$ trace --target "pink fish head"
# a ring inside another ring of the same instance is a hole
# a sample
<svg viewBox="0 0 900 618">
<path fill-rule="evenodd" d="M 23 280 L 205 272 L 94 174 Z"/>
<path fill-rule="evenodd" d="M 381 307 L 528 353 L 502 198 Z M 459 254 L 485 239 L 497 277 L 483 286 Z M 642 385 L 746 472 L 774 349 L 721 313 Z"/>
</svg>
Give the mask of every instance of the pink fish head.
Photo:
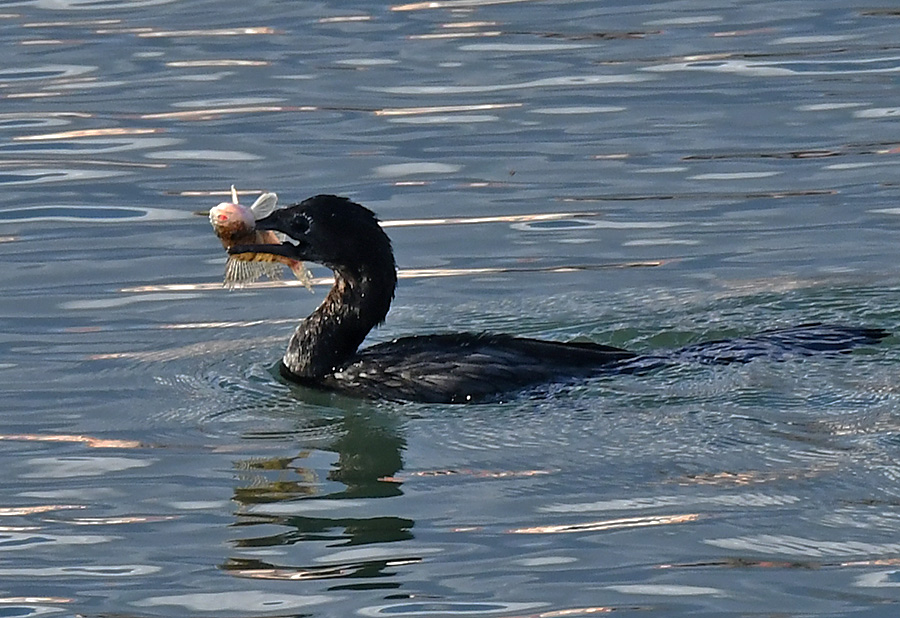
<svg viewBox="0 0 900 618">
<path fill-rule="evenodd" d="M 227 247 L 229 242 L 233 242 L 242 237 L 246 237 L 255 233 L 256 218 L 250 208 L 237 203 L 223 202 L 212 208 L 209 213 L 209 220 L 217 235 Z"/>
</svg>

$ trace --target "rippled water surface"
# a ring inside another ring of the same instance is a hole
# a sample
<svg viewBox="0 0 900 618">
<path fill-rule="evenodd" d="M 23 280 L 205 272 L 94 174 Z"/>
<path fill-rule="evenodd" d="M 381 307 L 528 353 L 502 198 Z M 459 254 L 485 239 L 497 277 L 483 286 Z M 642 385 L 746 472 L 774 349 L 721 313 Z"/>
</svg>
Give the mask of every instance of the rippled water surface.
<svg viewBox="0 0 900 618">
<path fill-rule="evenodd" d="M 392 237 L 403 276 L 389 320 L 369 340 L 444 330 L 491 330 L 562 340 L 577 338 L 647 351 L 818 320 L 899 330 L 900 290 L 896 258 L 900 225 L 900 12 L 892 2 L 760 1 L 581 2 L 575 1 L 449 0 L 421 3 L 14 0 L 0 5 L 0 255 L 0 415 L 0 616 L 475 616 L 557 618 L 608 613 L 647 616 L 894 616 L 900 596 L 900 436 L 897 339 L 844 356 L 726 366 L 672 366 L 650 375 L 603 378 L 487 406 L 373 404 L 291 389 L 271 372 L 296 319 L 312 310 L 327 289 L 265 284 L 230 293 L 221 287 L 225 257 L 203 214 L 234 182 L 249 202 L 261 190 L 277 191 L 285 204 L 318 193 L 346 194 L 378 211 Z"/>
</svg>

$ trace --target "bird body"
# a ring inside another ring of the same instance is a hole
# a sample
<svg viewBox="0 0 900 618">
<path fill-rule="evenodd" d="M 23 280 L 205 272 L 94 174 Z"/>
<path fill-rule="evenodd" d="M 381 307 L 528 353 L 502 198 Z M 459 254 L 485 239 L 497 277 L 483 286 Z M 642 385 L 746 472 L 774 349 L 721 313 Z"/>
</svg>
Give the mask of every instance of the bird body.
<svg viewBox="0 0 900 618">
<path fill-rule="evenodd" d="M 745 362 L 760 356 L 774 357 L 846 351 L 855 346 L 875 344 L 888 334 L 880 329 L 822 325 L 808 325 L 766 332 L 750 337 L 702 343 L 662 353 L 641 355 L 619 348 L 588 342 L 559 342 L 488 333 L 452 333 L 405 337 L 358 350 L 368 333 L 385 319 L 396 290 L 397 276 L 391 242 L 370 210 L 345 198 L 321 194 L 256 221 L 256 229 L 278 231 L 292 239 L 279 244 L 237 245 L 228 250 L 234 259 L 257 259 L 260 253 L 293 260 L 322 263 L 334 272 L 335 283 L 321 305 L 298 325 L 290 339 L 281 364 L 281 373 L 288 379 L 308 386 L 365 398 L 440 403 L 466 403 L 494 401 L 524 389 L 603 374 L 641 372 L 676 362 L 726 363 Z"/>
</svg>

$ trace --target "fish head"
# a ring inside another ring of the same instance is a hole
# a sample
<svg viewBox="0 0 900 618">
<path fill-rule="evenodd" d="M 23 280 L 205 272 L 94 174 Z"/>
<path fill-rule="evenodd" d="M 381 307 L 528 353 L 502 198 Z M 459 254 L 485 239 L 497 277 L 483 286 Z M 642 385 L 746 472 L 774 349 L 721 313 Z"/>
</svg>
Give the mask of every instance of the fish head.
<svg viewBox="0 0 900 618">
<path fill-rule="evenodd" d="M 209 220 L 216 234 L 224 243 L 232 239 L 238 240 L 253 235 L 256 228 L 256 219 L 251 209 L 238 203 L 228 202 L 223 202 L 210 209 Z"/>
</svg>

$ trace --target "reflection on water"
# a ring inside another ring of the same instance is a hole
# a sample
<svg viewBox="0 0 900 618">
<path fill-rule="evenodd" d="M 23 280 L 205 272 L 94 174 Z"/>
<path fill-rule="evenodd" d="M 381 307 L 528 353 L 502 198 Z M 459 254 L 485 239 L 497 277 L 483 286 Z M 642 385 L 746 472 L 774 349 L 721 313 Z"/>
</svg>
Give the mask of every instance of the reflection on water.
<svg viewBox="0 0 900 618">
<path fill-rule="evenodd" d="M 401 496 L 400 483 L 392 479 L 402 467 L 402 453 L 405 443 L 396 426 L 370 413 L 347 412 L 340 423 L 340 435 L 326 447 L 338 455 L 325 479 L 319 479 L 314 471 L 302 466 L 309 452 L 303 452 L 294 458 L 279 457 L 238 463 L 245 484 L 236 488 L 234 499 L 240 506 L 236 525 L 243 535 L 233 545 L 242 552 L 228 559 L 221 567 L 231 573 L 248 578 L 296 580 L 349 578 L 380 581 L 364 585 L 370 589 L 400 586 L 380 579 L 395 576 L 397 567 L 421 562 L 421 557 L 407 556 L 401 546 L 385 545 L 412 539 L 413 521 L 404 517 L 382 516 L 360 516 L 326 517 L 317 513 L 343 510 L 339 503 L 331 507 L 322 501 L 349 501 L 350 511 L 358 511 L 364 500 Z M 298 558 L 309 555 L 309 545 L 320 546 L 325 555 L 316 560 L 327 564 L 294 564 L 270 561 L 271 548 L 295 547 Z M 333 552 L 326 548 L 357 546 L 378 546 L 365 551 L 347 550 Z M 377 504 L 373 503 L 366 510 L 378 510 Z M 342 486 L 331 491 L 326 488 L 335 484 Z M 273 526 L 283 530 L 275 534 L 271 533 Z M 265 536 L 254 536 L 260 528 Z M 351 584 L 361 590 L 363 584 Z M 253 558 L 254 552 L 264 557 Z"/>
<path fill-rule="evenodd" d="M 365 403 L 289 388 L 272 371 L 294 324 L 320 301 L 330 273 L 319 270 L 315 295 L 267 282 L 233 294 L 221 288 L 224 259 L 203 215 L 230 184 L 278 192 L 284 204 L 321 192 L 346 194 L 377 211 L 393 239 L 402 277 L 392 313 L 371 341 L 440 330 L 493 330 L 563 340 L 578 338 L 647 351 L 807 322 L 862 324 L 896 331 L 900 318 L 895 254 L 898 205 L 897 10 L 858 2 L 630 3 L 453 0 L 385 5 L 294 3 L 197 4 L 154 0 L 38 0 L 8 4 L 0 14 L 6 62 L 0 72 L 0 248 L 2 255 L 0 484 L 0 615 L 277 616 L 476 616 L 561 618 L 618 612 L 671 616 L 760 614 L 877 614 L 898 601 L 897 338 L 851 355 L 729 367 L 670 366 L 650 376 L 605 378 L 498 405 L 465 408 Z"/>
</svg>

